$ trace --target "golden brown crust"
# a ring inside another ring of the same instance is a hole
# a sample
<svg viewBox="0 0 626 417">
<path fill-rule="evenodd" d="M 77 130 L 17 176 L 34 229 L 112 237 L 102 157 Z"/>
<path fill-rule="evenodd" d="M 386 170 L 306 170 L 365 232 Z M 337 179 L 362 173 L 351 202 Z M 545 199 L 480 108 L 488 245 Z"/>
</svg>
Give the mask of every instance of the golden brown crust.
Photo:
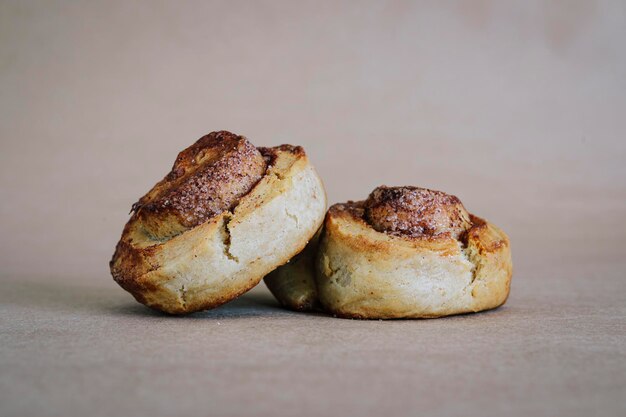
<svg viewBox="0 0 626 417">
<path fill-rule="evenodd" d="M 132 210 L 142 223 L 146 232 L 157 238 L 166 238 L 202 223 L 226 210 L 232 209 L 243 195 L 249 192 L 265 173 L 266 163 L 260 152 L 244 137 L 225 131 L 211 132 L 179 154 L 170 172 L 133 206 Z M 168 225 L 165 229 L 164 222 Z"/>
</svg>

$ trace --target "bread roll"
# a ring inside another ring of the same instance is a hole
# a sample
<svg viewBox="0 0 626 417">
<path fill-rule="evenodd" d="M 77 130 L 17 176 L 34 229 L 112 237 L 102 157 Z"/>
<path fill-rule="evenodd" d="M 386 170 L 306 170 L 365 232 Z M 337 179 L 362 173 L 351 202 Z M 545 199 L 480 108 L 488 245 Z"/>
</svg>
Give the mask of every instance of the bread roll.
<svg viewBox="0 0 626 417">
<path fill-rule="evenodd" d="M 110 264 L 114 280 L 143 304 L 168 313 L 180 314 L 213 308 L 231 300 L 255 286 L 263 277 L 301 251 L 319 228 L 326 208 L 325 192 L 321 181 L 301 147 L 286 145 L 273 148 L 255 148 L 245 137 L 222 131 L 208 134 L 180 153 L 170 173 L 133 206 L 132 215 L 125 227 Z"/>
<path fill-rule="evenodd" d="M 509 239 L 503 231 L 483 219 L 468 213 L 458 198 L 441 192 L 415 187 L 383 187 L 373 191 L 367 200 L 333 205 L 326 216 L 317 252 L 314 270 L 310 275 L 308 293 L 313 293 L 312 285 L 317 299 L 309 305 L 319 305 L 326 312 L 342 317 L 372 319 L 413 318 L 425 318 L 480 311 L 498 307 L 506 301 L 509 293 L 512 269 Z M 289 264 L 274 272 L 271 276 L 290 277 Z M 278 294 L 284 306 L 297 297 L 295 293 Z M 282 288 L 296 288 L 288 283 L 281 282 Z"/>
</svg>

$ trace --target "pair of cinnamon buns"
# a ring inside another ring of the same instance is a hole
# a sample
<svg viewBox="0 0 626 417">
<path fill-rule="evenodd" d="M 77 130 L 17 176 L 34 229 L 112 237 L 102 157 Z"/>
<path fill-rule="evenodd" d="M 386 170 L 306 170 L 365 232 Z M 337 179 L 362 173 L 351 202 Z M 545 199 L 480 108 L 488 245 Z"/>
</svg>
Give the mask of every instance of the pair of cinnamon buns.
<svg viewBox="0 0 626 417">
<path fill-rule="evenodd" d="M 321 310 L 340 317 L 375 319 L 436 317 L 491 309 L 502 305 L 508 297 L 512 272 L 509 240 L 501 230 L 486 221 L 467 212 L 458 198 L 441 192 L 417 187 L 378 187 L 364 201 L 335 204 L 326 212 L 326 197 L 322 182 L 301 147 L 286 145 L 270 148 L 255 148 L 245 137 L 221 131 L 208 134 L 179 154 L 171 171 L 132 207 L 132 215 L 125 227 L 110 264 L 111 272 L 116 282 L 145 305 L 171 314 L 182 314 L 216 307 L 233 299 L 255 286 L 264 278 L 269 289 L 283 306 L 297 310 Z"/>
</svg>

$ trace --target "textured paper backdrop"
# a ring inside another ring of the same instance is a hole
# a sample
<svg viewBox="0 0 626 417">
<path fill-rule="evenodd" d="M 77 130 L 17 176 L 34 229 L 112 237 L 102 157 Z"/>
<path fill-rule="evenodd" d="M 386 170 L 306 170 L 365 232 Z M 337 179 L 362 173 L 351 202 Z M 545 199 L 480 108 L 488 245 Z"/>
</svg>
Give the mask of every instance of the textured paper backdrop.
<svg viewBox="0 0 626 417">
<path fill-rule="evenodd" d="M 626 146 L 626 5 L 621 1 L 303 2 L 126 2 L 0 1 L 0 415 L 192 415 L 377 413 L 450 415 L 464 413 L 501 414 L 623 415 L 626 390 L 625 282 Z M 500 225 L 512 238 L 515 271 L 512 295 L 506 308 L 487 314 L 432 321 L 378 323 L 334 320 L 320 316 L 302 316 L 278 310 L 263 288 L 232 305 L 191 319 L 172 319 L 149 314 L 111 281 L 107 265 L 132 203 L 168 171 L 178 152 L 209 131 L 223 128 L 245 135 L 256 145 L 302 144 L 325 182 L 330 202 L 364 198 L 376 185 L 420 185 L 457 194 L 469 210 Z"/>
</svg>

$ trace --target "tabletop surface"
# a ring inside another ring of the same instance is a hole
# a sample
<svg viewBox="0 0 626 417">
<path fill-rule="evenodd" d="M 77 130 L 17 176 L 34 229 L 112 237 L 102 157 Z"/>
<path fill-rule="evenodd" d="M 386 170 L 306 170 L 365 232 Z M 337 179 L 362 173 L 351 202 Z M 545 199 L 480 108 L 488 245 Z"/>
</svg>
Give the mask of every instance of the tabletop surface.
<svg viewBox="0 0 626 417">
<path fill-rule="evenodd" d="M 428 320 L 358 321 L 284 311 L 263 286 L 222 307 L 182 318 L 162 315 L 135 303 L 130 296 L 112 285 L 87 285 L 70 281 L 26 280 L 4 282 L 0 294 L 0 396 L 4 415 L 152 415 L 322 415 L 339 414 L 382 415 L 415 415 L 416 411 L 433 415 L 552 415 L 589 416 L 601 410 L 600 416 L 620 416 L 626 411 L 626 299 L 625 260 L 606 260 L 600 263 L 552 260 L 544 265 L 517 265 L 511 296 L 506 305 L 491 312 Z"/>
<path fill-rule="evenodd" d="M 470 0 L 461 2 L 349 1 L 127 1 L 85 2 L 0 0 L 0 417 L 167 416 L 604 416 L 626 416 L 626 73 L 626 9 L 623 1 L 506 1 Z M 359 321 L 282 310 L 262 284 L 226 306 L 184 317 L 171 317 L 146 309 L 113 282 L 107 266 L 132 204 L 168 172 L 178 152 L 206 133 L 223 128 L 245 135 L 256 145 L 301 144 L 326 185 L 329 203 L 363 199 L 379 184 L 424 186 L 457 195 L 469 211 L 498 225 L 510 236 L 514 267 L 511 294 L 505 306 L 493 311 L 431 320 Z"/>
</svg>

